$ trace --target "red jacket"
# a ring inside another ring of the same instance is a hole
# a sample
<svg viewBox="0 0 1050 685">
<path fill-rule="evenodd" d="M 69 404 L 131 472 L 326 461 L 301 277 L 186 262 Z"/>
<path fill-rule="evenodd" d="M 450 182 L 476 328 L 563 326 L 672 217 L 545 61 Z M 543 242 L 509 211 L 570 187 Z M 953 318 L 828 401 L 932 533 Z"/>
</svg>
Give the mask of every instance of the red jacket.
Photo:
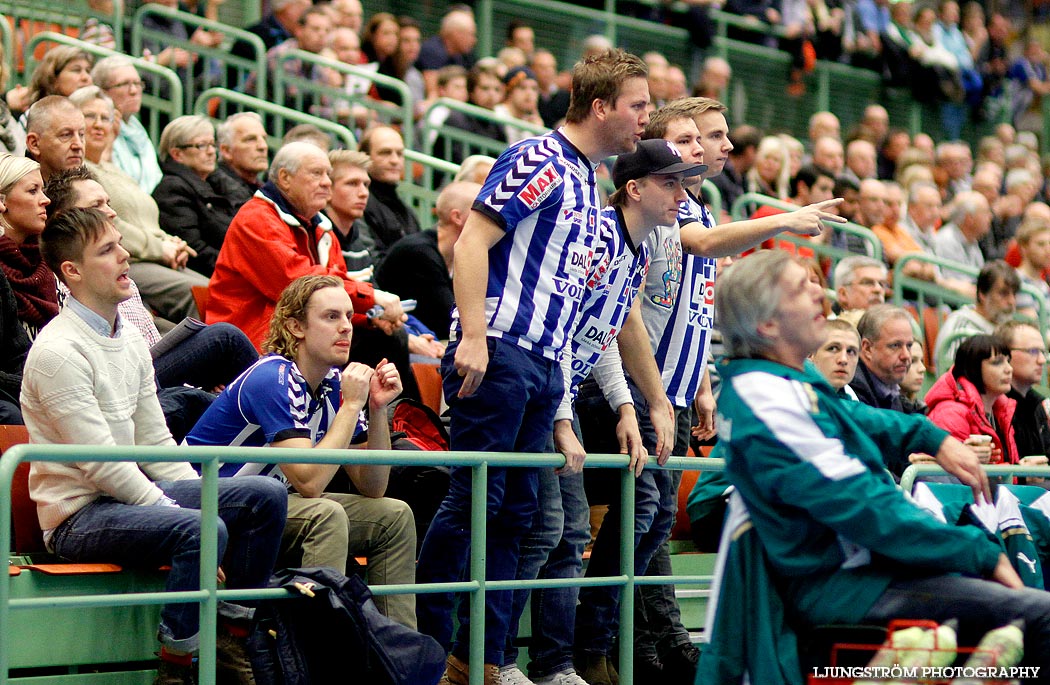
<svg viewBox="0 0 1050 685">
<path fill-rule="evenodd" d="M 342 279 L 358 315 L 354 317 L 354 324 L 364 323 L 364 314 L 375 303 L 372 285 L 349 279 L 338 240 L 332 233 L 332 223 L 322 214 L 318 214 L 319 223 L 309 230 L 304 221 L 290 213 L 287 204 L 273 185 L 267 184 L 237 212 L 227 231 L 209 285 L 209 299 L 206 318 L 208 324 L 224 321 L 237 325 L 260 350 L 277 301 L 284 288 L 297 277 L 314 274 L 335 276 Z"/>
<path fill-rule="evenodd" d="M 953 437 L 963 441 L 970 435 L 990 435 L 993 446 L 999 448 L 1001 457 L 991 463 L 1018 463 L 1018 457 L 1012 421 L 1017 402 L 1002 394 L 993 403 L 992 412 L 999 429 L 1005 437 L 1005 446 L 985 415 L 981 396 L 972 382 L 965 378 L 955 379 L 950 370 L 937 380 L 927 393 L 925 400 L 929 408 L 928 418 L 935 424 L 951 433 Z"/>
</svg>

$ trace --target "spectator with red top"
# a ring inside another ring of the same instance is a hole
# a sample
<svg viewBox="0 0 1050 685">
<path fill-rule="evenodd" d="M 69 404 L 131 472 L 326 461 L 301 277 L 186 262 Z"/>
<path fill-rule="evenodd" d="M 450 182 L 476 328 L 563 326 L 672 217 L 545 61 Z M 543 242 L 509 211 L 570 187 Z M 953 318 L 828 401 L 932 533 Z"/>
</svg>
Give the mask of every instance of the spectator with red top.
<svg viewBox="0 0 1050 685">
<path fill-rule="evenodd" d="M 962 343 L 956 353 L 954 365 L 935 382 L 925 397 L 929 410 L 929 419 L 961 441 L 966 441 L 972 435 L 985 435 L 991 437 L 992 450 L 983 461 L 990 463 L 1017 463 L 1018 457 L 1012 422 L 1017 402 L 1005 395 L 1011 390 L 1012 370 L 1010 363 L 1011 351 L 994 336 L 981 334 L 971 337 Z"/>
</svg>

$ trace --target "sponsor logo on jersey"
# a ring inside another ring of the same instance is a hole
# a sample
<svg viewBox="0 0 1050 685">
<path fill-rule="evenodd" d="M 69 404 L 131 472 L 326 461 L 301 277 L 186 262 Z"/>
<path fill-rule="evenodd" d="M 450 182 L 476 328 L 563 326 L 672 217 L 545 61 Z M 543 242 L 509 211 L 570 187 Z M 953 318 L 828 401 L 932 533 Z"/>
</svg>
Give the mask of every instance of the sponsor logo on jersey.
<svg viewBox="0 0 1050 685">
<path fill-rule="evenodd" d="M 557 173 L 553 161 L 550 161 L 533 176 L 531 181 L 519 190 L 517 194 L 518 199 L 531 210 L 536 210 L 545 199 L 558 187 L 563 183 L 563 179 Z"/>
<path fill-rule="evenodd" d="M 583 348 L 599 354 L 604 353 L 615 338 L 618 329 L 590 315 L 578 328 L 574 340 Z"/>
</svg>

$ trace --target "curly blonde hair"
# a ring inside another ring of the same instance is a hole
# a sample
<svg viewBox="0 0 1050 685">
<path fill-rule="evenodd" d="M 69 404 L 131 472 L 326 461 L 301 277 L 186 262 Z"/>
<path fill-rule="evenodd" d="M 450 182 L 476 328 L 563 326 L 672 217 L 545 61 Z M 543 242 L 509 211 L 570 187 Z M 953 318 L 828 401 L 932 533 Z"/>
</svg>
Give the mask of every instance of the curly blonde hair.
<svg viewBox="0 0 1050 685">
<path fill-rule="evenodd" d="M 293 319 L 305 324 L 307 306 L 313 294 L 319 290 L 331 287 L 343 288 L 343 281 L 337 277 L 324 275 L 306 275 L 293 280 L 283 291 L 276 305 L 263 346 L 264 353 L 273 353 L 289 358 L 294 358 L 300 341 L 288 329 L 287 322 Z"/>
</svg>

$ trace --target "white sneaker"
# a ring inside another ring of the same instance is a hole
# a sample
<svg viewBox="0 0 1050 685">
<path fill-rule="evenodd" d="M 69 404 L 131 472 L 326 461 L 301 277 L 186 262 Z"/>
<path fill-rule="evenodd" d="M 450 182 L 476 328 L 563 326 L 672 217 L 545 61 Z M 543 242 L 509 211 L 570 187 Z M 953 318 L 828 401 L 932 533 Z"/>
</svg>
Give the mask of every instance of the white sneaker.
<svg viewBox="0 0 1050 685">
<path fill-rule="evenodd" d="M 522 671 L 515 664 L 501 667 L 499 671 L 500 681 L 500 685 L 535 685 L 532 680 L 528 679 Z"/>
<path fill-rule="evenodd" d="M 588 683 L 572 669 L 568 671 L 559 673 L 534 681 L 535 685 L 588 685 Z"/>
</svg>

